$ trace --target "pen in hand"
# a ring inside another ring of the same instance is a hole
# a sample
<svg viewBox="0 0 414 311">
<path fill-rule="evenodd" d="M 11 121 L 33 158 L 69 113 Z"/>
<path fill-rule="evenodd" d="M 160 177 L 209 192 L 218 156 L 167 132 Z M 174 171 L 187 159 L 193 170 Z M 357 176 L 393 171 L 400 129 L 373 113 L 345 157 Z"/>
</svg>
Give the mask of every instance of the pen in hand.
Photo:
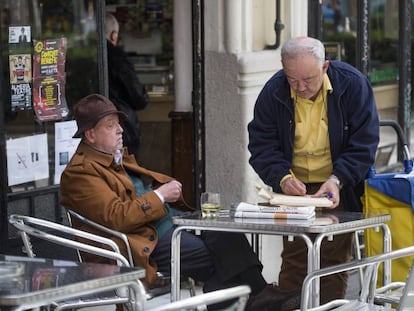
<svg viewBox="0 0 414 311">
<path fill-rule="evenodd" d="M 301 196 L 306 195 L 306 186 L 297 178 L 292 169 L 289 169 L 289 172 L 293 179 L 293 183 L 289 184 L 294 188 L 286 193 L 288 194 L 299 195 Z"/>
</svg>

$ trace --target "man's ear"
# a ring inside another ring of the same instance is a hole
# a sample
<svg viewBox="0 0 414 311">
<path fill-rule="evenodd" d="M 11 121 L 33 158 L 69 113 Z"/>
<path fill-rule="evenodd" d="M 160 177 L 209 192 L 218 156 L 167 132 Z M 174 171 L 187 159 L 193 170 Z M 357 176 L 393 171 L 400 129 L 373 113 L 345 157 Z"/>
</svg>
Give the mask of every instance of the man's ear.
<svg viewBox="0 0 414 311">
<path fill-rule="evenodd" d="M 89 129 L 84 131 L 84 136 L 87 141 L 91 143 L 94 143 L 95 141 L 95 133 L 93 128 Z"/>
<path fill-rule="evenodd" d="M 113 45 L 117 45 L 118 37 L 118 32 L 114 31 L 112 31 L 110 35 L 110 41 Z"/>
<path fill-rule="evenodd" d="M 330 63 L 329 60 L 325 60 L 322 67 L 324 73 L 326 73 L 328 69 Z"/>
</svg>

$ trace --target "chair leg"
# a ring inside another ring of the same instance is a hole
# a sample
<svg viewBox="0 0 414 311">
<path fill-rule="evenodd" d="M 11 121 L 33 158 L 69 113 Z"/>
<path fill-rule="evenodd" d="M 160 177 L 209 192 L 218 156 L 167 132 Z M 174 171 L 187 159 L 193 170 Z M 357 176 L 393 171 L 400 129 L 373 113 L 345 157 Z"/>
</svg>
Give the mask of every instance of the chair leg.
<svg viewBox="0 0 414 311">
<path fill-rule="evenodd" d="M 171 290 L 171 278 L 170 276 L 166 276 L 161 273 L 158 272 L 158 278 L 157 283 L 153 288 L 149 289 L 147 289 L 147 300 L 163 295 L 170 292 Z M 181 289 L 188 289 L 191 297 L 196 296 L 196 282 L 191 277 L 187 277 L 182 279 L 181 284 Z"/>
<path fill-rule="evenodd" d="M 189 277 L 187 281 L 188 283 L 188 289 L 191 297 L 195 296 L 196 294 L 196 285 L 194 279 L 193 279 Z"/>
<path fill-rule="evenodd" d="M 360 238 L 363 238 L 364 231 L 356 231 L 354 237 L 354 241 L 353 245 L 354 249 L 354 253 L 355 259 L 360 260 L 363 256 L 364 244 L 360 242 Z M 362 287 L 363 283 L 363 279 L 364 271 L 362 267 L 359 269 L 360 286 Z"/>
</svg>

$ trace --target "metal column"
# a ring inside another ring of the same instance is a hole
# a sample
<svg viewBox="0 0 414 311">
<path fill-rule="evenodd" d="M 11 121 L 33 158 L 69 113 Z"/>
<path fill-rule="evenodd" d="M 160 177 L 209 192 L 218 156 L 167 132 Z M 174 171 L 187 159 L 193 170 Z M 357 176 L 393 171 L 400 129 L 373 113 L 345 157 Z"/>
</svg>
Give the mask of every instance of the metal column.
<svg viewBox="0 0 414 311">
<path fill-rule="evenodd" d="M 399 39 L 398 62 L 399 82 L 398 115 L 398 122 L 401 126 L 405 134 L 409 147 L 410 145 L 411 112 L 411 93 L 412 89 L 411 84 L 411 13 L 411 1 L 407 0 L 399 1 Z M 403 151 L 399 145 L 399 159 L 403 159 Z"/>
</svg>

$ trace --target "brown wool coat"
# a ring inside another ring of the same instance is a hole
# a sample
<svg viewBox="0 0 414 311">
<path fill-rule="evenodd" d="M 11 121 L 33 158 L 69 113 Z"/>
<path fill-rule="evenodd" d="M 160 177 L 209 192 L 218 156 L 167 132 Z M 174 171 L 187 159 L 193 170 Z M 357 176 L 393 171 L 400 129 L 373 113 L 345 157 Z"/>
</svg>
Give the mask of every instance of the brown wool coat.
<svg viewBox="0 0 414 311">
<path fill-rule="evenodd" d="M 127 155 L 124 149 L 123 167 L 115 164 L 112 155 L 95 150 L 85 143 L 81 142 L 71 160 L 64 171 L 61 178 L 61 205 L 72 210 L 98 223 L 126 234 L 129 240 L 136 266 L 146 267 L 146 282 L 149 286 L 155 281 L 157 268 L 156 263 L 149 258 L 157 243 L 157 232 L 149 223 L 166 215 L 166 211 L 162 202 L 154 192 L 150 192 L 141 196 L 137 196 L 134 186 L 126 174 L 125 170 L 142 175 L 142 180 L 153 180 L 152 184 L 154 189 L 172 180 L 172 177 L 143 168 L 138 165 L 132 155 Z M 192 210 L 182 199 L 169 205 L 181 210 Z M 74 226 L 82 230 L 97 233 L 98 231 L 79 223 L 74 222 Z M 84 256 L 85 260 L 97 262 L 105 262 L 103 259 L 99 259 L 95 256 Z M 118 240 L 112 239 L 119 245 L 122 252 L 126 257 L 126 250 Z"/>
</svg>

